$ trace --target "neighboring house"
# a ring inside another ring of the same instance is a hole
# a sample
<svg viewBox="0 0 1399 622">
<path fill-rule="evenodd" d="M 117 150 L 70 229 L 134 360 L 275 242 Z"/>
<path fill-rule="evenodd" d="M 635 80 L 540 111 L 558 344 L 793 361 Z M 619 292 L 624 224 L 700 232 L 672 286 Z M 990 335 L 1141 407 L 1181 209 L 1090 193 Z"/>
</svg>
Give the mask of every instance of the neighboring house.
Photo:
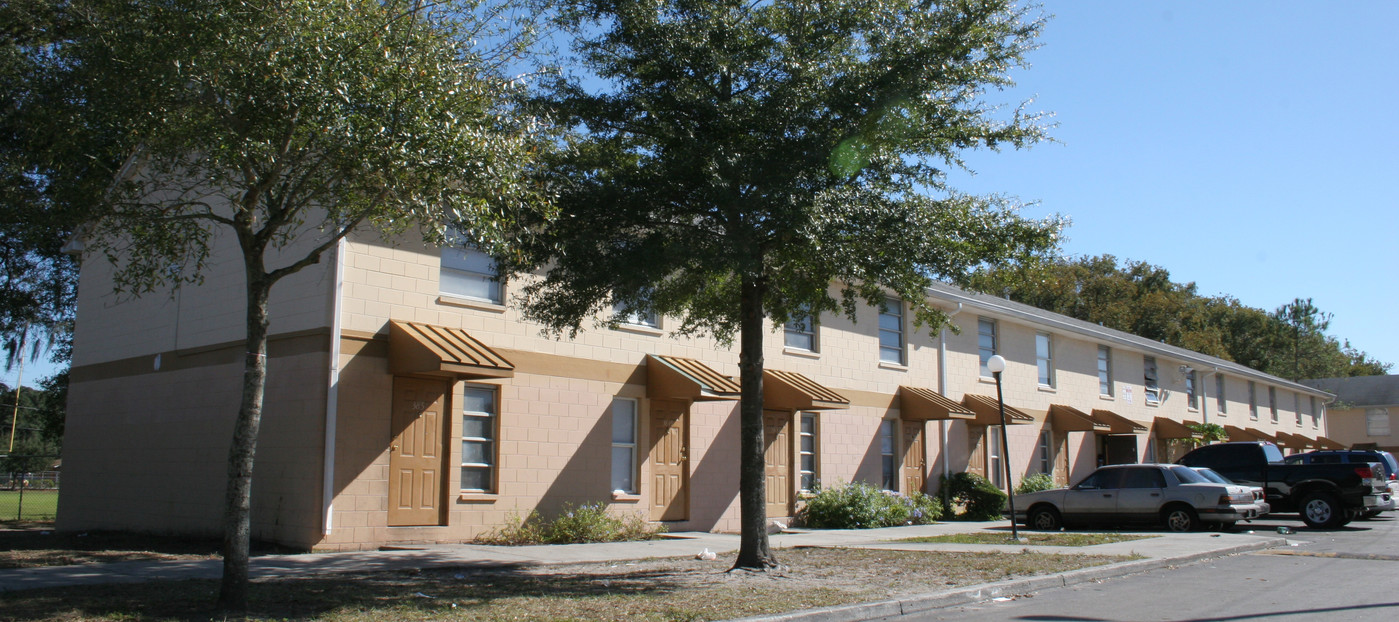
<svg viewBox="0 0 1399 622">
<path fill-rule="evenodd" d="M 547 514 L 569 504 L 597 502 L 684 530 L 738 531 L 738 351 L 708 338 L 675 338 L 673 318 L 630 315 L 618 329 L 588 327 L 573 340 L 545 335 L 509 302 L 521 279 L 497 281 L 490 260 L 474 251 L 360 237 L 343 242 L 331 256 L 274 288 L 267 392 L 253 488 L 253 537 L 311 550 L 360 549 L 400 543 L 464 541 L 535 509 Z M 769 517 L 790 517 L 798 510 L 804 490 L 857 479 L 900 491 L 936 491 L 940 476 L 965 470 L 980 473 L 1002 485 L 1007 460 L 1015 483 L 1028 474 L 1046 472 L 1062 484 L 1077 481 L 1100 463 L 1172 460 L 1194 441 L 1188 423 L 1221 423 L 1239 438 L 1269 438 L 1295 450 L 1328 444 L 1320 405 L 1330 394 L 1221 360 L 990 296 L 938 284 L 922 301 L 948 311 L 959 330 L 930 335 L 912 329 L 910 304 L 894 300 L 885 312 L 863 307 L 856 322 L 840 316 L 805 318 L 772 329 L 765 357 Z M 110 266 L 91 254 L 82 262 L 58 530 L 103 529 L 210 535 L 220 533 L 227 451 L 241 384 L 243 308 L 239 261 L 215 262 L 201 285 L 134 300 L 112 295 Z M 1003 354 L 1009 455 L 1002 454 L 995 384 L 983 364 L 992 354 Z"/>
<path fill-rule="evenodd" d="M 1399 422 L 1393 418 L 1399 415 L 1399 375 L 1383 375 L 1302 380 L 1303 384 L 1317 388 L 1335 395 L 1335 401 L 1327 406 L 1327 418 L 1331 437 L 1348 448 L 1361 449 L 1381 449 L 1399 453 Z"/>
</svg>

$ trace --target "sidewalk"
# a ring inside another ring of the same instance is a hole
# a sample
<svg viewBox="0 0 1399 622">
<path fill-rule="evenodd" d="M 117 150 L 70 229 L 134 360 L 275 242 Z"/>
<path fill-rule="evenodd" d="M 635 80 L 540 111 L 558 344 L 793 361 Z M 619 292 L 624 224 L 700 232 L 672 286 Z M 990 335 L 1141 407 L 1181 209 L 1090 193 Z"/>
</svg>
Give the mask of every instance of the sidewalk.
<svg viewBox="0 0 1399 622">
<path fill-rule="evenodd" d="M 755 618 L 766 620 L 869 619 L 987 599 L 1002 593 L 1020 593 L 1129 574 L 1253 550 L 1287 545 L 1285 539 L 1274 534 L 1224 533 L 1151 533 L 1152 538 L 1086 547 L 898 543 L 890 540 L 1009 528 L 1008 521 L 991 522 L 950 522 L 928 525 L 860 530 L 794 530 L 770 536 L 771 547 L 847 547 L 939 551 L 1034 551 L 1053 554 L 1082 553 L 1113 555 L 1140 555 L 1143 559 L 1064 573 L 956 589 L 895 600 Z M 705 549 L 722 555 L 739 549 L 739 535 L 692 532 L 679 532 L 657 541 L 510 547 L 471 545 L 428 545 L 391 550 L 253 557 L 250 572 L 253 577 L 300 577 L 352 571 L 387 571 L 414 568 L 578 563 L 659 557 L 693 556 Z M 222 560 L 132 562 L 0 570 L 0 592 L 51 587 L 205 578 L 218 579 Z"/>
</svg>

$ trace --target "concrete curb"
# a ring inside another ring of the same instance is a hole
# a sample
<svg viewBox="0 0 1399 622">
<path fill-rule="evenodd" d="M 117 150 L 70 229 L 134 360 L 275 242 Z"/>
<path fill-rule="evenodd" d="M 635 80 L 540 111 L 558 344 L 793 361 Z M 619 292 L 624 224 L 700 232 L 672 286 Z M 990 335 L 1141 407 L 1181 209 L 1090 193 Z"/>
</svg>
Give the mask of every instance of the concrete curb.
<svg viewBox="0 0 1399 622">
<path fill-rule="evenodd" d="M 1020 594 L 1114 578 L 1231 555 L 1287 545 L 1286 538 L 1273 538 L 1265 540 L 1185 555 L 1130 561 L 1064 572 L 1051 575 L 988 583 L 934 593 L 888 600 L 837 606 L 736 619 L 729 622 L 846 622 L 894 617 L 981 601 L 1007 594 Z"/>
</svg>

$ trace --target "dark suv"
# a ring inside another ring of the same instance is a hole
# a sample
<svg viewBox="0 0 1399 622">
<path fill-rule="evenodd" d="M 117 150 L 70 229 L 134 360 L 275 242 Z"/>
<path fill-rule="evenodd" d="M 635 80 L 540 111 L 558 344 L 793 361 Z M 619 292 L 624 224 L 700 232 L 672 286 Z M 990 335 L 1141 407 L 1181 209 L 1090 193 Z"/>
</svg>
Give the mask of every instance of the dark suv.
<svg viewBox="0 0 1399 622">
<path fill-rule="evenodd" d="M 1386 471 L 1386 478 L 1392 499 L 1399 497 L 1399 462 L 1390 452 L 1381 450 L 1319 450 L 1310 452 L 1288 456 L 1283 460 L 1287 463 L 1295 464 L 1356 463 L 1380 463 Z M 1377 515 L 1380 511 L 1369 511 L 1361 515 L 1364 519 Z M 1393 504 L 1387 509 L 1395 509 Z"/>
</svg>

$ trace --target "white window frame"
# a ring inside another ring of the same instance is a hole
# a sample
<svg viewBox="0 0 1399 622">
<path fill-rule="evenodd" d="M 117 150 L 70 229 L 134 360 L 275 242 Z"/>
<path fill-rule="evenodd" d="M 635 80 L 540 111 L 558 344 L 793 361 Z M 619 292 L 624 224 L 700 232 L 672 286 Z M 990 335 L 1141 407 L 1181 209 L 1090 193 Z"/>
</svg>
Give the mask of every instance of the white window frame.
<svg viewBox="0 0 1399 622">
<path fill-rule="evenodd" d="M 1053 388 L 1056 384 L 1056 372 L 1054 362 L 1054 341 L 1052 335 L 1048 333 L 1036 333 L 1035 337 L 1037 372 L 1037 381 L 1041 387 Z"/>
<path fill-rule="evenodd" d="M 1250 420 L 1258 420 L 1257 390 L 1255 381 L 1250 380 L 1248 383 L 1248 392 L 1249 412 Z"/>
<path fill-rule="evenodd" d="M 614 303 L 614 314 L 621 324 L 627 326 L 655 329 L 660 330 L 660 320 L 658 314 L 654 311 L 642 312 L 638 311 L 634 311 L 630 313 L 625 312 L 621 303 Z"/>
<path fill-rule="evenodd" d="M 1100 396 L 1112 397 L 1114 393 L 1112 374 L 1112 364 L 1111 347 L 1104 345 L 1098 345 L 1098 373 Z"/>
<path fill-rule="evenodd" d="M 1223 374 L 1216 374 L 1216 409 L 1219 415 L 1227 415 L 1227 405 L 1228 403 L 1225 391 L 1226 387 L 1226 381 Z"/>
<path fill-rule="evenodd" d="M 1052 477 L 1054 457 L 1053 436 L 1052 430 L 1041 430 L 1037 452 L 1037 456 L 1040 467 L 1040 472 L 1044 474 Z"/>
<path fill-rule="evenodd" d="M 1003 428 L 997 425 L 987 426 L 987 450 L 986 454 L 987 470 L 990 474 L 989 480 L 998 488 L 1004 488 L 1004 469 L 1000 436 L 1003 432 Z"/>
<path fill-rule="evenodd" d="M 613 493 L 634 494 L 638 493 L 637 450 L 637 441 L 639 418 L 639 400 L 632 398 L 618 398 L 613 398 L 611 410 L 612 427 L 610 487 Z M 624 452 L 626 457 L 621 461 L 626 470 L 628 482 L 618 482 L 619 452 Z M 625 418 L 630 418 L 630 433 L 629 438 L 625 434 L 619 437 L 618 422 Z M 626 405 L 623 409 L 619 409 L 619 405 Z"/>
<path fill-rule="evenodd" d="M 802 412 L 799 416 L 799 441 L 798 448 L 799 492 L 811 492 L 819 483 L 819 472 L 820 466 L 819 453 L 820 449 L 819 438 L 819 419 L 817 414 L 813 412 Z"/>
<path fill-rule="evenodd" d="M 1303 423 L 1303 416 L 1301 398 L 1300 393 L 1294 392 L 1294 405 L 1295 421 L 1296 427 L 1302 427 Z"/>
<path fill-rule="evenodd" d="M 1155 356 L 1143 355 L 1143 370 L 1144 400 L 1147 405 L 1155 406 L 1160 404 L 1159 369 Z"/>
<path fill-rule="evenodd" d="M 1373 407 L 1365 409 L 1366 433 L 1366 437 L 1387 437 L 1391 435 L 1390 414 L 1388 408 L 1380 407 Z"/>
<path fill-rule="evenodd" d="M 1277 424 L 1279 421 L 1279 410 L 1277 400 L 1276 387 L 1270 386 L 1268 388 L 1268 394 L 1270 413 L 1270 419 L 1273 424 Z"/>
<path fill-rule="evenodd" d="M 800 316 L 791 318 L 784 326 L 784 347 L 789 349 L 814 353 L 819 351 L 818 330 L 819 325 L 816 316 L 809 312 Z"/>
<path fill-rule="evenodd" d="M 1312 426 L 1314 430 L 1318 427 L 1319 413 L 1315 396 L 1309 396 L 1310 410 L 1312 421 Z"/>
<path fill-rule="evenodd" d="M 885 307 L 879 311 L 879 334 L 880 362 L 898 365 L 906 365 L 905 329 L 904 320 L 904 306 L 901 300 L 890 298 L 885 300 Z M 886 344 L 886 340 L 889 335 L 897 339 L 897 346 Z M 894 328 L 886 327 L 886 322 L 892 322 Z"/>
<path fill-rule="evenodd" d="M 977 343 L 980 366 L 980 378 L 994 378 L 987 366 L 989 359 L 998 353 L 998 329 L 997 320 L 992 318 L 978 317 Z"/>
<path fill-rule="evenodd" d="M 457 234 L 449 233 L 444 244 L 440 250 L 439 291 L 442 295 L 485 302 L 497 305 L 502 304 L 504 299 L 503 282 L 496 263 L 489 255 L 469 245 Z M 483 262 L 490 267 L 484 271 L 478 269 Z"/>
<path fill-rule="evenodd" d="M 899 469 L 897 452 L 898 444 L 898 432 L 895 420 L 889 419 L 882 419 L 880 426 L 881 470 L 881 486 L 884 490 L 897 491 L 899 483 Z"/>
<path fill-rule="evenodd" d="M 500 408 L 498 387 L 490 385 L 476 385 L 468 384 L 463 386 L 462 415 L 462 445 L 460 489 L 467 492 L 490 493 L 495 492 L 498 461 L 499 414 Z M 489 395 L 491 411 L 467 411 L 467 397 L 473 393 Z M 484 429 L 490 433 L 491 437 L 477 436 L 466 436 L 466 420 L 485 420 Z M 468 443 L 484 446 L 485 462 L 466 462 L 466 447 Z M 468 487 L 466 483 L 468 471 L 484 473 L 485 487 Z"/>
<path fill-rule="evenodd" d="M 1200 402 L 1197 390 L 1198 372 L 1192 369 L 1185 374 L 1185 385 L 1187 397 L 1187 404 L 1188 410 L 1195 411 L 1199 410 Z"/>
</svg>

